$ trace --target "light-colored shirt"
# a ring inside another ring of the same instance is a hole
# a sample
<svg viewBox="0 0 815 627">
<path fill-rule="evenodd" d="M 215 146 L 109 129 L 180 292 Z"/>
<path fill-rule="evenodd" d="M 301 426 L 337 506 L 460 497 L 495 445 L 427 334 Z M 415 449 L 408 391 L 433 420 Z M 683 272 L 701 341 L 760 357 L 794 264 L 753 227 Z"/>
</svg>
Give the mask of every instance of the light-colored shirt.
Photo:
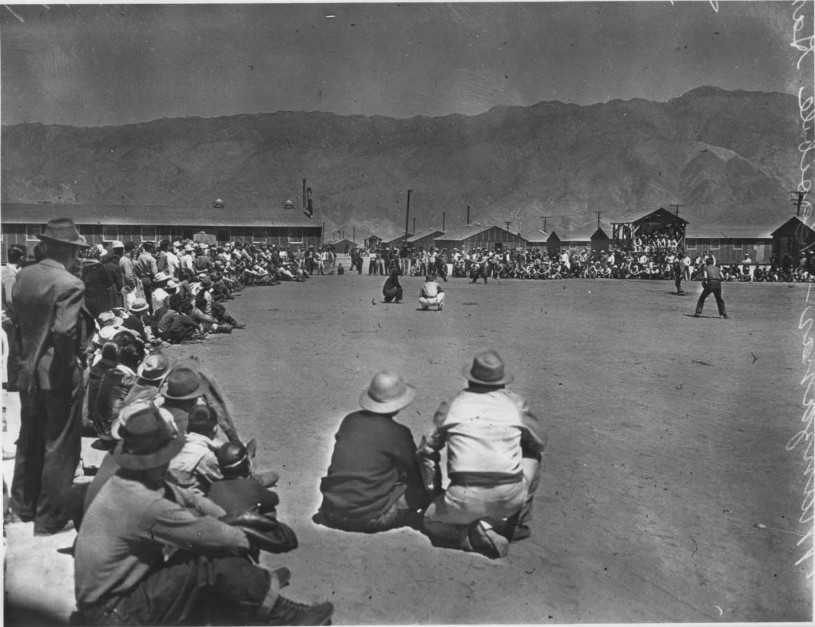
<svg viewBox="0 0 815 627">
<path fill-rule="evenodd" d="M 455 482 L 457 474 L 464 473 L 470 476 L 482 476 L 486 480 L 522 476 L 521 460 L 525 448 L 534 454 L 540 454 L 546 445 L 546 436 L 537 418 L 519 395 L 502 388 L 481 392 L 467 389 L 459 393 L 452 402 L 443 402 L 435 413 L 432 428 L 423 438 L 417 452 L 425 488 L 430 491 L 438 490 L 441 481 L 440 450 L 447 446 L 447 473 L 451 481 Z"/>
<path fill-rule="evenodd" d="M 206 496 L 213 482 L 221 480 L 223 476 L 214 451 L 217 447 L 214 441 L 203 435 L 188 431 L 185 444 L 181 451 L 171 460 L 167 474 L 169 479 L 178 486 L 194 490 Z"/>
</svg>

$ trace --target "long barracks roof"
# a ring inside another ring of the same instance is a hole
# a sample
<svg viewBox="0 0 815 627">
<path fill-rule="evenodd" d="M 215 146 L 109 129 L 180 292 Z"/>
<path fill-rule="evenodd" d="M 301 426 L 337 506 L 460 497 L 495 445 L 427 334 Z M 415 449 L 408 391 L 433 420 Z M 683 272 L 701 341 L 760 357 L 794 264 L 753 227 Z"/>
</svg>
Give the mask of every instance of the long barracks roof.
<svg viewBox="0 0 815 627">
<path fill-rule="evenodd" d="M 204 207 L 186 207 L 155 205 L 106 205 L 39 203 L 1 203 L 0 208 L 0 220 L 6 224 L 22 224 L 45 223 L 50 219 L 58 217 L 70 217 L 79 225 L 93 224 L 127 226 L 180 226 L 245 227 L 320 227 L 321 223 L 317 217 L 310 219 L 299 209 L 267 208 L 252 208 L 227 205 L 226 208 Z"/>
<path fill-rule="evenodd" d="M 686 230 L 685 238 L 700 239 L 698 238 L 711 239 L 772 239 L 772 233 L 774 229 L 774 225 L 689 225 Z"/>
<path fill-rule="evenodd" d="M 431 237 L 440 237 L 445 234 L 443 231 L 436 229 L 428 229 L 428 230 L 417 233 L 409 237 L 407 241 L 410 243 L 412 243 L 424 238 Z"/>
<path fill-rule="evenodd" d="M 478 226 L 474 225 L 473 226 L 465 227 L 455 230 L 446 232 L 442 235 L 436 238 L 437 240 L 452 241 L 462 241 L 468 238 L 493 228 L 495 225 L 482 225 Z M 498 228 L 502 227 L 494 227 Z"/>
</svg>

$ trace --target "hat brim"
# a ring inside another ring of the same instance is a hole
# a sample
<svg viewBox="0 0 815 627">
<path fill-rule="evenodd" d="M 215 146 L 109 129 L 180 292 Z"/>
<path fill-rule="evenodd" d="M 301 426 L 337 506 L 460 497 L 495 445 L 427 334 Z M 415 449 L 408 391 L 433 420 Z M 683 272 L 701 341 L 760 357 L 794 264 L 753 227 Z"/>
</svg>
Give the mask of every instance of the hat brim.
<svg viewBox="0 0 815 627">
<path fill-rule="evenodd" d="M 131 470 L 151 470 L 159 467 L 167 463 L 179 453 L 185 444 L 185 437 L 181 434 L 172 439 L 164 446 L 156 452 L 146 455 L 135 454 L 124 451 L 124 441 L 118 442 L 112 453 L 114 460 L 123 468 Z"/>
<path fill-rule="evenodd" d="M 509 384 L 514 380 L 514 376 L 505 372 L 504 376 L 500 379 L 495 381 L 484 381 L 472 375 L 471 370 L 472 364 L 467 364 L 462 369 L 461 373 L 468 381 L 485 386 L 493 386 L 495 387 Z"/>
<path fill-rule="evenodd" d="M 367 389 L 362 392 L 359 401 L 360 406 L 364 409 L 373 413 L 382 414 L 389 414 L 397 412 L 410 404 L 415 399 L 416 391 L 414 385 L 406 384 L 406 391 L 402 396 L 386 402 L 379 402 L 369 396 Z"/>
<path fill-rule="evenodd" d="M 208 383 L 205 381 L 200 381 L 198 387 L 192 392 L 183 396 L 172 396 L 167 393 L 167 381 L 165 380 L 160 390 L 160 395 L 168 400 L 188 400 L 200 397 L 208 390 Z"/>
<path fill-rule="evenodd" d="M 50 237 L 39 233 L 38 238 L 42 241 L 51 241 L 71 245 L 82 248 L 89 248 L 92 246 L 87 241 L 81 240 L 70 240 L 59 238 Z"/>
</svg>

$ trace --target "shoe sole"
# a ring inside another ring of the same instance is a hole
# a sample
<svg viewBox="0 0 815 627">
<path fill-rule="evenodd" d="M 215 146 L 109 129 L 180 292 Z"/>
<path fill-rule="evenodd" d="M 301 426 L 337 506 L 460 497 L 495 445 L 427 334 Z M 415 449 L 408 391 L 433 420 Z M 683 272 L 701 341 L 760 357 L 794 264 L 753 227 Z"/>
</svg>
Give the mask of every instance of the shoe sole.
<svg viewBox="0 0 815 627">
<path fill-rule="evenodd" d="M 473 529 L 473 531 L 477 539 L 476 543 L 471 542 L 474 548 L 492 559 L 506 557 L 509 551 L 509 540 L 487 525 L 483 521 L 479 521 Z"/>
</svg>

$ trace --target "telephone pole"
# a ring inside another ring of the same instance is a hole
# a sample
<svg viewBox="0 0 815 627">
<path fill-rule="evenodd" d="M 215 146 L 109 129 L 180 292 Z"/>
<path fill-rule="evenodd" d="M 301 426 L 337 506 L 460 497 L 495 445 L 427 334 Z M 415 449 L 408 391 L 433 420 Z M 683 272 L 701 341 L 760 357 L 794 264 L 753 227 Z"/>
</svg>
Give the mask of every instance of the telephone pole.
<svg viewBox="0 0 815 627">
<path fill-rule="evenodd" d="M 599 230 L 600 226 L 600 217 L 603 212 L 599 211 L 597 211 L 593 212 L 597 214 L 597 227 Z"/>
<path fill-rule="evenodd" d="M 684 205 L 676 203 L 674 204 L 669 205 L 675 208 L 675 216 L 679 217 L 679 208 L 684 206 Z"/>
<path fill-rule="evenodd" d="M 809 192 L 807 191 L 799 191 L 789 191 L 790 194 L 797 197 L 792 200 L 793 204 L 796 204 L 797 209 L 796 214 L 800 218 L 800 214 L 801 206 L 803 202 L 804 198 Z"/>
<path fill-rule="evenodd" d="M 546 232 L 547 232 L 547 220 L 549 216 L 541 216 L 543 219 L 543 231 Z"/>
<path fill-rule="evenodd" d="M 405 247 L 407 244 L 409 225 L 409 218 L 410 202 L 410 198 L 412 190 L 408 188 L 407 193 L 407 202 L 406 217 L 405 230 L 404 241 Z"/>
</svg>

